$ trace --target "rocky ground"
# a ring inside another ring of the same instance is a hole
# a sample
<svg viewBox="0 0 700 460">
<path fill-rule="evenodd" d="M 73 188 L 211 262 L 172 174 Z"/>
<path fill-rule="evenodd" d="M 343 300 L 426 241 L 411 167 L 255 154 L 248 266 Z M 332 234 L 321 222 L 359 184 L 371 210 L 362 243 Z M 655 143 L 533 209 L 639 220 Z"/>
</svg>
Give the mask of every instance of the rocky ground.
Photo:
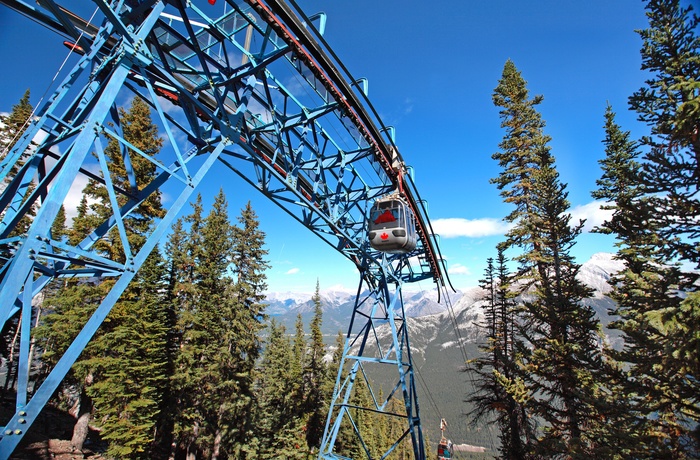
<svg viewBox="0 0 700 460">
<path fill-rule="evenodd" d="M 14 453 L 10 458 L 18 460 L 80 460 L 84 459 L 99 460 L 106 459 L 101 454 L 104 448 L 97 432 L 91 432 L 82 452 L 75 452 L 71 447 L 70 440 L 75 419 L 65 412 L 52 407 L 46 407 L 33 424 Z M 7 420 L 13 408 L 5 404 L 2 408 L 3 420 Z"/>
</svg>

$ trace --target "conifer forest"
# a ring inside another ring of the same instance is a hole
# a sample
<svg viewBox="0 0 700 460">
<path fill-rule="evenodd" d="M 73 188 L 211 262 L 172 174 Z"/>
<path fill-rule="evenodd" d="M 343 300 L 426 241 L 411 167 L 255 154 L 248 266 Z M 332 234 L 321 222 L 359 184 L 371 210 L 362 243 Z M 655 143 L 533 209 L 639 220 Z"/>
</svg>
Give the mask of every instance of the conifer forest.
<svg viewBox="0 0 700 460">
<path fill-rule="evenodd" d="M 497 440 L 496 450 L 479 457 L 456 451 L 453 458 L 546 459 L 700 459 L 700 20 L 695 3 L 678 0 L 647 0 L 644 4 L 649 26 L 640 31 L 642 67 L 648 77 L 643 87 L 630 89 L 628 107 L 609 107 L 599 116 L 606 135 L 600 142 L 605 152 L 593 198 L 604 201 L 611 218 L 594 230 L 615 237 L 616 259 L 625 267 L 610 279 L 614 321 L 606 326 L 623 337 L 622 345 L 611 345 L 595 312 L 584 304 L 593 291 L 576 277 L 581 266 L 570 253 L 584 224 L 572 221 L 566 183 L 561 180 L 539 106 L 545 97 L 529 93 L 526 76 L 508 59 L 491 95 L 499 114 L 503 137 L 492 156 L 501 172 L 490 180 L 512 211 L 502 218 L 512 226 L 489 260 L 481 282 L 480 355 L 458 365 L 472 377 L 476 388 L 456 387 L 451 401 L 464 402 L 471 425 L 493 427 Z M 46 411 L 63 414 L 61 423 L 74 454 L 99 451 L 101 459 L 316 459 L 343 351 L 344 331 L 331 343 L 322 335 L 323 307 L 318 283 L 313 299 L 314 315 L 306 325 L 300 315 L 292 331 L 266 312 L 267 271 L 271 265 L 258 215 L 250 204 L 231 216 L 224 189 L 214 197 L 198 196 L 146 261 L 68 374 Z M 31 346 L 33 387 L 37 387 L 78 333 L 79 318 L 89 317 L 111 287 L 109 279 L 58 278 L 35 304 L 32 318 L 38 334 Z M 75 217 L 69 222 L 61 211 L 52 228 L 52 237 L 75 243 L 108 214 L 112 199 L 100 181 L 88 181 Z M 335 449 L 350 459 L 368 458 L 366 452 L 385 452 L 403 427 L 385 423 L 369 413 L 357 425 L 367 446 L 360 446 L 351 426 L 340 432 Z M 148 105 L 136 97 L 118 113 L 125 140 L 153 156 L 165 147 Z M 136 155 L 126 166 L 118 144 L 109 143 L 104 151 L 114 185 L 128 187 L 127 167 L 146 183 L 155 175 L 154 164 Z M 166 213 L 157 193 L 124 219 L 130 247 L 144 245 L 144 233 Z M 4 157 L 32 120 L 29 90 L 0 122 L 0 157 Z M 0 381 L 3 396 L 16 390 L 17 335 L 23 319 L 16 317 L 0 334 L 0 352 L 4 368 Z M 647 132 L 638 139 L 616 121 L 616 113 L 630 110 L 642 121 Z M 113 259 L 124 257 L 119 237 L 98 240 L 96 249 Z M 414 458 L 410 439 L 405 439 L 388 458 L 400 460 Z M 359 380 L 352 396 L 360 401 L 373 397 Z M 13 236 L 26 232 L 32 217 L 28 216 L 13 228 Z M 428 439 L 427 458 L 434 459 L 437 439 Z"/>
</svg>

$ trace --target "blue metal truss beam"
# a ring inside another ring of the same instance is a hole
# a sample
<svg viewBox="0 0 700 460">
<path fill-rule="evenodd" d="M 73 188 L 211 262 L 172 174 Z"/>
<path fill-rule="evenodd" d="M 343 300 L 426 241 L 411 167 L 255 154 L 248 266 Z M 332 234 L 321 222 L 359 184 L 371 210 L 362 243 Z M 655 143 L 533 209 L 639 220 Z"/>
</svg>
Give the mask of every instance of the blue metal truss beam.
<svg viewBox="0 0 700 460">
<path fill-rule="evenodd" d="M 349 424 L 359 438 L 368 458 L 386 458 L 406 436 L 410 435 L 416 459 L 425 460 L 425 450 L 420 423 L 419 409 L 402 298 L 402 276 L 395 265 L 385 259 L 379 268 L 372 266 L 361 280 L 337 378 L 321 446 L 319 458 L 328 459 L 346 458 L 336 452 L 335 447 L 340 431 Z M 362 412 L 371 412 L 405 420 L 408 429 L 384 452 L 370 452 L 364 442 L 362 430 L 356 425 L 355 419 Z M 357 377 L 361 377 L 370 394 L 371 400 L 367 406 L 352 405 Z M 376 378 L 386 366 L 395 368 L 398 378 L 391 387 L 380 386 L 381 378 Z M 389 404 L 392 399 L 402 402 L 406 413 L 389 412 Z M 386 334 L 388 328 L 392 333 Z"/>
<path fill-rule="evenodd" d="M 111 310 L 121 294 L 126 288 L 136 274 L 136 269 L 127 269 L 118 279 L 108 294 L 63 355 L 28 403 L 22 404 L 26 399 L 26 393 L 19 396 L 16 413 L 3 429 L 4 435 L 0 441 L 0 458 L 7 460 L 23 436 L 27 427 L 31 425 L 41 410 L 55 392 L 82 351 Z M 163 235 L 167 232 L 181 210 L 189 201 L 196 187 L 203 179 L 227 144 L 224 140 L 208 157 L 205 163 L 193 179 L 191 186 L 185 188 L 175 201 L 164 218 L 159 223 L 152 235 L 140 250 L 132 262 L 135 267 L 140 267 Z M 29 303 L 31 309 L 31 296 L 25 296 L 23 300 L 25 307 Z"/>
<path fill-rule="evenodd" d="M 408 428 L 394 446 L 410 433 L 418 459 L 423 449 L 401 294 L 402 283 L 432 278 L 439 284 L 444 281 L 427 218 L 412 181 L 393 167 L 402 160 L 389 144 L 342 75 L 283 3 L 254 0 L 224 2 L 232 9 L 218 17 L 179 0 L 145 2 L 134 8 L 118 3 L 97 2 L 105 22 L 98 29 L 73 16 L 50 0 L 42 0 L 56 17 L 49 26 L 74 38 L 76 31 L 86 32 L 78 43 L 86 53 L 39 113 L 40 117 L 3 162 L 1 178 L 10 178 L 10 171 L 21 161 L 32 138 L 40 129 L 49 134 L 0 196 L 0 211 L 3 215 L 0 247 L 10 257 L 0 261 L 0 318 L 7 319 L 20 312 L 23 318 L 31 315 L 31 298 L 58 277 L 114 277 L 114 286 L 38 391 L 29 399 L 25 382 L 32 371 L 25 348 L 21 348 L 21 390 L 16 403 L 17 412 L 4 429 L 0 445 L 0 458 L 7 458 L 135 274 L 148 253 L 155 246 L 209 169 L 223 165 L 242 177 L 299 222 L 356 264 L 372 296 L 363 300 L 360 292 L 346 344 L 360 344 L 359 352 L 347 348 L 343 363 L 353 362 L 352 379 L 340 388 L 349 392 L 358 373 L 366 378 L 368 366 L 394 365 L 398 378 L 388 395 L 403 398 Z M 420 222 L 421 240 L 413 252 L 406 255 L 385 255 L 372 250 L 366 240 L 366 216 L 372 201 L 401 185 Z M 86 176 L 107 188 L 113 214 L 93 229 L 83 241 L 74 246 L 52 238 L 50 227 L 76 176 Z M 178 188 L 179 197 L 137 253 L 125 243 L 126 261 L 111 260 L 95 250 L 96 243 L 115 229 L 119 239 L 127 241 L 124 221 L 146 198 L 166 188 Z M 155 119 L 174 147 L 163 160 L 139 151 L 122 136 L 114 100 L 125 90 L 147 102 L 156 114 Z M 150 160 L 159 172 L 139 192 L 133 172 L 129 170 L 127 185 L 119 187 L 112 183 L 103 145 L 110 140 L 119 144 L 127 171 L 133 154 Z M 6 236 L 34 205 L 39 209 L 28 232 L 15 239 Z M 391 344 L 384 345 L 376 329 L 381 326 L 390 328 Z M 373 411 L 385 413 L 388 401 L 378 401 L 373 390 Z M 29 342 L 32 331 L 27 320 L 21 325 L 21 340 Z M 239 41 L 250 30 L 256 37 L 250 50 Z M 183 135 L 194 145 L 190 148 L 176 146 Z M 94 150 L 101 173 L 96 173 L 89 152 Z M 346 401 L 337 403 L 340 413 L 348 414 Z M 364 354 L 371 349 L 381 350 L 376 357 Z M 333 455 L 333 444 L 325 444 L 327 455 Z M 428 262 L 415 266 L 409 261 L 413 258 Z M 291 90 L 298 84 L 307 85 L 304 91 Z M 29 180 L 33 180 L 37 187 L 30 193 Z M 391 296 L 389 286 L 397 286 Z M 370 305 L 372 314 L 362 309 Z"/>
</svg>

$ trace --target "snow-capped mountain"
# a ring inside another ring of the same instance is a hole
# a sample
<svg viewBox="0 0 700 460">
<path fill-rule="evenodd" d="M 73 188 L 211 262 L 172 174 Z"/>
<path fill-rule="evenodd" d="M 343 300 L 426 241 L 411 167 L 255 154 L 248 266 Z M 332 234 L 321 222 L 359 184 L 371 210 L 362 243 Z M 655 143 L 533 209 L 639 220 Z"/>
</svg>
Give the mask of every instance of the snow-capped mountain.
<svg viewBox="0 0 700 460">
<path fill-rule="evenodd" d="M 441 298 L 439 303 L 437 290 L 412 291 L 403 290 L 404 307 L 407 318 L 420 318 L 423 326 L 438 322 L 452 322 L 451 315 L 455 316 L 458 323 L 464 327 L 464 320 L 468 320 L 476 310 L 480 310 L 479 300 L 484 294 L 478 286 L 449 294 L 449 303 Z M 608 312 L 614 305 L 607 295 L 611 288 L 608 283 L 612 275 L 622 268 L 622 262 L 613 259 L 612 253 L 597 253 L 582 265 L 578 275 L 579 280 L 594 289 L 594 296 L 584 301 L 598 313 L 603 325 L 607 325 L 610 320 Z M 325 334 L 334 335 L 339 331 L 346 332 L 354 306 L 356 291 L 339 287 L 332 287 L 320 291 L 323 314 L 323 330 Z M 289 292 L 279 293 L 271 292 L 266 295 L 267 313 L 286 326 L 291 331 L 298 315 L 302 315 L 302 319 L 306 325 L 313 314 L 312 293 L 299 293 Z M 425 317 L 438 315 L 428 321 Z"/>
<path fill-rule="evenodd" d="M 611 289 L 609 282 L 612 276 L 616 273 L 622 270 L 624 266 L 622 261 L 613 258 L 613 254 L 607 253 L 595 253 L 588 262 L 583 263 L 578 274 L 578 279 L 586 285 L 594 289 L 594 293 L 595 297 L 602 297 L 609 293 Z"/>
<path fill-rule="evenodd" d="M 620 331 L 607 329 L 608 324 L 615 318 L 610 313 L 615 307 L 615 302 L 607 295 L 612 290 L 610 283 L 612 276 L 624 268 L 623 262 L 613 258 L 613 254 L 605 253 L 597 253 L 592 256 L 590 260 L 582 264 L 581 268 L 578 274 L 578 279 L 594 290 L 593 296 L 583 300 L 584 304 L 590 307 L 595 311 L 600 322 L 604 329 L 607 339 L 612 346 L 618 348 L 622 346 L 622 340 Z"/>
<path fill-rule="evenodd" d="M 429 405 L 422 405 L 423 427 L 433 436 L 439 436 L 438 428 L 441 416 L 450 420 L 452 433 L 461 433 L 465 436 L 452 440 L 458 442 L 479 443 L 484 434 L 475 433 L 467 424 L 466 414 L 469 409 L 464 401 L 473 391 L 473 376 L 468 372 L 466 362 L 480 355 L 479 345 L 483 340 L 483 332 L 477 325 L 483 317 L 483 291 L 477 286 L 451 295 L 448 303 L 444 298 L 439 304 L 436 290 L 415 292 L 403 291 L 403 297 L 415 370 L 432 395 L 439 395 L 440 405 L 440 415 Z M 607 295 L 610 291 L 609 282 L 614 273 L 622 269 L 622 264 L 613 258 L 612 254 L 599 253 L 583 264 L 578 275 L 578 279 L 594 290 L 594 295 L 583 302 L 595 310 L 604 327 L 610 322 L 609 312 L 615 304 Z M 346 333 L 354 306 L 356 291 L 337 289 L 329 289 L 320 291 L 323 310 L 323 331 L 328 344 L 332 344 L 334 336 L 340 331 Z M 266 297 L 269 304 L 267 312 L 287 327 L 288 332 L 293 333 L 297 315 L 301 314 L 307 331 L 313 312 L 312 294 L 272 293 Z M 609 340 L 615 345 L 620 340 L 615 331 L 605 330 Z M 375 331 L 378 335 L 389 334 L 389 330 L 379 328 Z M 422 401 L 431 399 L 419 394 Z M 422 384 L 419 393 L 425 390 Z"/>
</svg>

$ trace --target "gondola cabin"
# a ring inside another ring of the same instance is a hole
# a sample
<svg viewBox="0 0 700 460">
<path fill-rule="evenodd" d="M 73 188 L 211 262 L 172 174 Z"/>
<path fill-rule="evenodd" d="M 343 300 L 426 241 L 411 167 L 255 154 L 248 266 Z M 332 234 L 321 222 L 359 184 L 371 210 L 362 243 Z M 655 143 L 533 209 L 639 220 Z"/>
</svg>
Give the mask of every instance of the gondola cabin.
<svg viewBox="0 0 700 460">
<path fill-rule="evenodd" d="M 448 440 L 443 437 L 440 442 L 438 446 L 437 456 L 438 460 L 447 460 L 452 458 L 453 450 L 453 446 L 452 442 Z"/>
<path fill-rule="evenodd" d="M 372 247 L 377 250 L 390 253 L 407 253 L 416 248 L 417 237 L 414 214 L 408 205 L 397 195 L 392 195 L 376 201 L 370 210 L 369 229 L 369 240 Z"/>
<path fill-rule="evenodd" d="M 452 459 L 453 449 L 453 444 L 450 440 L 445 437 L 445 431 L 447 428 L 447 422 L 443 417 L 440 424 L 441 437 L 440 441 L 438 445 L 437 454 L 437 460 L 445 460 Z"/>
</svg>

